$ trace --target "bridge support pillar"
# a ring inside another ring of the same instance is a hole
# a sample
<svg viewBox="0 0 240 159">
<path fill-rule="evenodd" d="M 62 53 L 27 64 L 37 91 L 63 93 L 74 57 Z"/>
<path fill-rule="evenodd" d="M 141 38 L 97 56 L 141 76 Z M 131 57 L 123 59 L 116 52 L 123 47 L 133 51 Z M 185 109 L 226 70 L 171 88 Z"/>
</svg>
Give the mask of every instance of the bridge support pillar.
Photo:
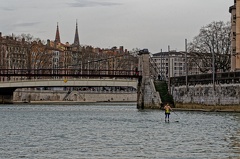
<svg viewBox="0 0 240 159">
<path fill-rule="evenodd" d="M 151 76 L 150 71 L 150 56 L 148 51 L 140 51 L 139 56 L 139 66 L 138 64 L 139 70 L 143 71 L 142 72 L 142 80 L 139 81 L 138 92 L 137 103 L 137 107 L 138 109 L 151 108 L 160 108 L 161 104 L 161 101 L 160 96 L 158 92 L 156 92 L 154 84 L 154 80 Z"/>
<path fill-rule="evenodd" d="M 13 92 L 14 92 L 16 88 L 1 88 L 0 91 L 0 104 L 13 104 Z"/>
<path fill-rule="evenodd" d="M 0 104 L 12 104 L 13 102 L 13 95 L 0 95 Z"/>
</svg>

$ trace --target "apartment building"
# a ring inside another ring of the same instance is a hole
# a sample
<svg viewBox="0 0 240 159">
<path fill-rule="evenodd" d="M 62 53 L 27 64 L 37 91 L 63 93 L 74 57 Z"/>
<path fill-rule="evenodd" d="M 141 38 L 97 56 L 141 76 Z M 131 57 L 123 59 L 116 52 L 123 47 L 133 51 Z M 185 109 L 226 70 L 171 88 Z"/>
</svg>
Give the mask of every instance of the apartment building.
<svg viewBox="0 0 240 159">
<path fill-rule="evenodd" d="M 231 51 L 231 71 L 240 70 L 240 0 L 234 0 L 234 5 L 229 8 L 229 12 L 231 15 L 231 44 L 232 42 Z"/>
<path fill-rule="evenodd" d="M 186 65 L 185 60 L 186 62 L 185 55 L 183 52 L 169 51 L 171 52 L 162 52 L 154 54 L 153 54 L 152 58 L 154 62 L 156 65 L 158 72 L 160 78 L 164 80 L 164 79 L 168 79 L 170 77 L 182 76 L 186 74 L 185 67 Z"/>
<path fill-rule="evenodd" d="M 235 61 L 238 59 L 239 59 L 239 57 L 236 53 L 240 51 L 239 49 L 237 52 L 236 43 L 236 36 L 237 38 L 236 30 L 237 32 L 236 27 L 237 23 L 235 22 L 237 21 L 236 14 L 236 0 L 234 0 L 234 5 L 229 8 L 229 13 L 231 13 L 231 71 L 235 71 L 236 69 L 236 64 L 239 63 Z"/>
<path fill-rule="evenodd" d="M 55 40 L 53 41 L 47 40 L 47 43 L 45 44 L 40 41 L 25 41 L 25 38 L 19 39 L 18 37 L 10 36 L 2 36 L 2 33 L 0 31 L 0 69 L 35 69 L 41 71 L 41 69 L 53 69 L 53 73 L 61 73 L 56 71 L 60 69 L 73 69 L 84 70 L 86 71 L 90 69 L 93 70 L 134 70 L 137 66 L 137 57 L 130 55 L 128 51 L 122 46 L 118 48 L 115 46 L 109 49 L 105 49 L 95 48 L 91 46 L 80 46 L 80 42 L 78 32 L 78 26 L 76 22 L 76 27 L 74 39 L 74 43 L 72 44 L 67 43 L 63 44 L 60 38 L 60 32 L 58 24 L 57 25 Z M 5 77 L 0 77 L 0 81 L 9 80 Z M 105 71 L 108 73 L 110 71 Z"/>
<path fill-rule="evenodd" d="M 201 55 L 205 57 L 203 61 L 203 59 L 199 58 L 200 56 L 196 54 L 200 54 L 198 53 L 189 53 L 173 51 L 168 51 L 170 52 L 161 52 L 153 54 L 152 58 L 159 76 L 157 77 L 163 80 L 167 80 L 169 77 L 186 76 L 186 74 L 190 75 L 195 74 L 200 74 L 205 72 L 202 70 L 211 70 L 210 66 L 205 66 L 204 64 L 204 60 L 206 60 L 211 61 L 211 54 L 203 54 Z"/>
<path fill-rule="evenodd" d="M 27 67 L 28 63 L 27 62 L 28 57 L 29 59 L 29 55 L 28 53 L 30 48 L 28 43 L 23 39 L 19 41 L 18 39 L 13 36 L 2 36 L 2 34 L 0 31 L 0 69 L 23 69 Z M 2 81 L 11 80 L 6 77 L 0 77 L 0 81 Z M 19 78 L 17 77 L 11 77 L 15 79 Z"/>
</svg>

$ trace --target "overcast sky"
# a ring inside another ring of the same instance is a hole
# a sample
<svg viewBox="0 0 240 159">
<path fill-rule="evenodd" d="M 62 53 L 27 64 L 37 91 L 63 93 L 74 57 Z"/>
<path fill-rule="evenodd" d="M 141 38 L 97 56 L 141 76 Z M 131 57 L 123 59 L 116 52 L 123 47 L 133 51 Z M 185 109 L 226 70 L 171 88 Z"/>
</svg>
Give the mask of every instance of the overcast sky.
<svg viewBox="0 0 240 159">
<path fill-rule="evenodd" d="M 57 22 L 59 23 L 60 35 L 62 43 L 68 42 L 73 43 L 75 30 L 76 19 L 78 20 L 80 43 L 84 45 L 91 45 L 95 47 L 106 48 L 110 48 L 114 46 L 123 46 L 130 51 L 134 48 L 148 48 L 150 52 L 155 53 L 161 50 L 167 51 L 168 45 L 170 45 L 171 50 L 175 50 L 180 51 L 184 50 L 184 43 L 185 39 L 192 40 L 194 36 L 198 35 L 200 28 L 214 21 L 230 21 L 229 7 L 234 4 L 234 0 L 0 0 L 0 31 L 4 35 L 14 34 L 19 35 L 22 33 L 31 34 L 34 36 L 46 41 L 47 39 L 54 40 L 56 31 Z"/>
</svg>

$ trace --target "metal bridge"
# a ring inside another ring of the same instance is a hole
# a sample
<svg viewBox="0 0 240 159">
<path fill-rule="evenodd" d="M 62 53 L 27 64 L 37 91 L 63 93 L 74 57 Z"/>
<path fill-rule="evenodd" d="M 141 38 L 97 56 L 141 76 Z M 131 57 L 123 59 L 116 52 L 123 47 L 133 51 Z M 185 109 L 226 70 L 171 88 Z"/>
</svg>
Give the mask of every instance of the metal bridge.
<svg viewBox="0 0 240 159">
<path fill-rule="evenodd" d="M 113 87 L 124 86 L 137 88 L 137 108 L 159 108 L 161 101 L 160 96 L 158 92 L 156 92 L 155 87 L 153 82 L 156 77 L 157 70 L 152 65 L 150 56 L 148 51 L 139 52 L 138 63 L 138 68 L 131 68 L 131 70 L 123 70 L 125 69 L 117 70 L 115 66 L 113 70 L 109 69 L 100 69 L 100 67 L 92 67 L 95 69 L 84 69 L 80 68 L 76 69 L 0 69 L 0 103 L 4 103 L 11 102 L 13 98 L 13 93 L 17 88 L 36 87 L 76 87 L 87 86 L 102 87 L 107 86 Z"/>
<path fill-rule="evenodd" d="M 19 88 L 24 88 L 47 87 L 104 87 L 133 87 L 137 90 L 138 84 L 141 80 L 142 76 L 141 77 L 141 72 L 137 71 L 127 70 L 89 70 L 67 69 L 0 69 L 0 75 L 1 79 L 0 84 L 0 96 L 2 100 L 6 103 L 11 100 L 14 91 Z"/>
</svg>

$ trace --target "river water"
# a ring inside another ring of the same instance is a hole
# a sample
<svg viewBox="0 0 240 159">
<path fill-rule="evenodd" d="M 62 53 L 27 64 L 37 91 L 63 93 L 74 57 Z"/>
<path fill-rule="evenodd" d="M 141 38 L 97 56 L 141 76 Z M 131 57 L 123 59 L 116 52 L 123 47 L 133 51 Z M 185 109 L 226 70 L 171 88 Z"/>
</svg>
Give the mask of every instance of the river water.
<svg viewBox="0 0 240 159">
<path fill-rule="evenodd" d="M 240 158 L 240 114 L 234 113 L 201 112 L 185 111 L 177 111 L 171 114 L 169 123 L 164 123 L 164 112 L 159 110 L 136 110 L 136 104 L 126 103 L 119 104 L 115 103 L 100 104 L 64 105 L 0 105 L 0 159 L 136 159 L 220 159 L 236 159 Z"/>
</svg>

